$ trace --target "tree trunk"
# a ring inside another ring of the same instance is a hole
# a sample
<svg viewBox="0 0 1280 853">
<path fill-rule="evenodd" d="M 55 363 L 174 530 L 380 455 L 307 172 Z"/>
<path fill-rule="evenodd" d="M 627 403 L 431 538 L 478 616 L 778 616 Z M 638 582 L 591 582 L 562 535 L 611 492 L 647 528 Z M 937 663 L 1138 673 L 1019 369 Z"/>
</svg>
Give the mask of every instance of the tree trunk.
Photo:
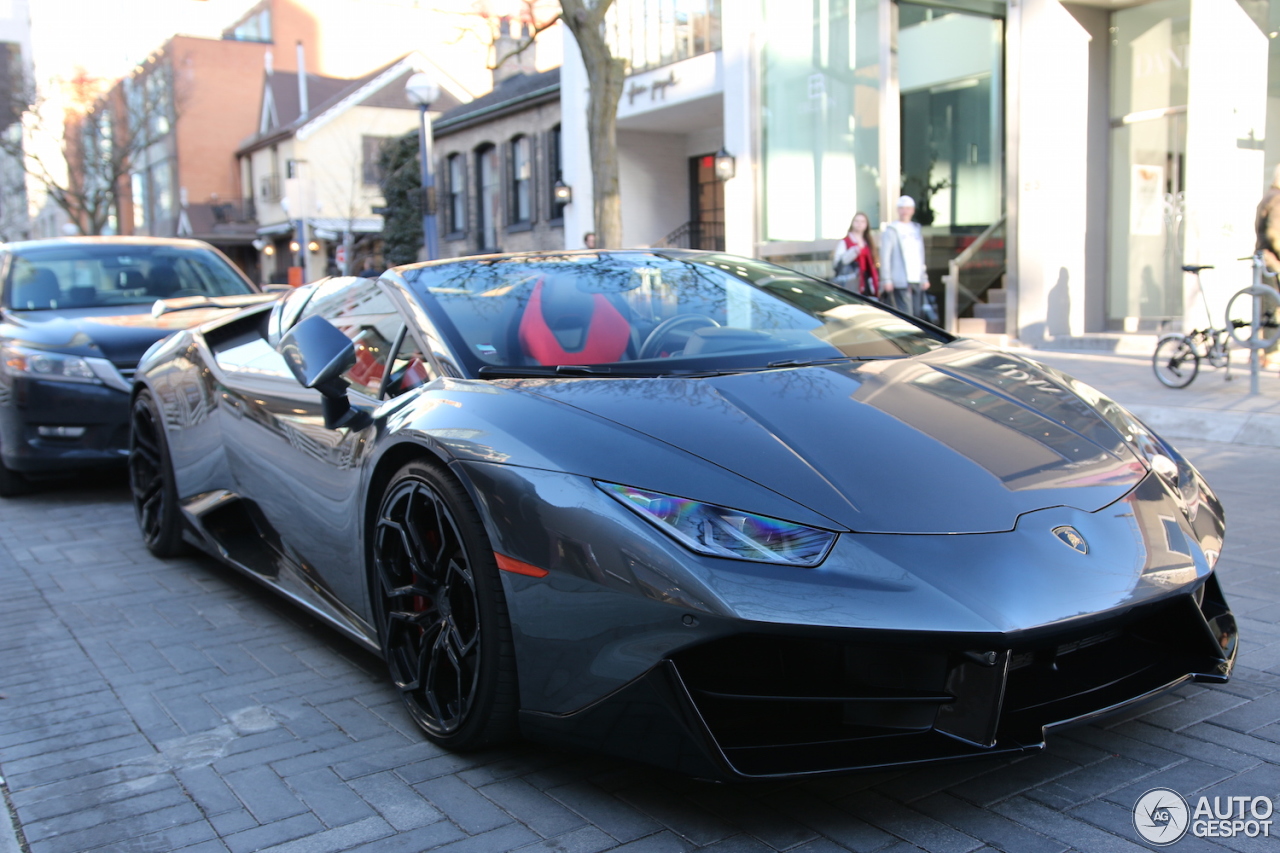
<svg viewBox="0 0 1280 853">
<path fill-rule="evenodd" d="M 604 17 L 613 0 L 597 0 L 593 5 L 587 0 L 561 0 L 564 21 L 573 34 L 581 52 L 589 83 L 587 118 L 593 180 L 593 217 L 597 248 L 620 248 L 622 241 L 622 228 L 616 126 L 617 111 L 625 79 L 625 62 L 613 56 L 604 34 Z"/>
</svg>

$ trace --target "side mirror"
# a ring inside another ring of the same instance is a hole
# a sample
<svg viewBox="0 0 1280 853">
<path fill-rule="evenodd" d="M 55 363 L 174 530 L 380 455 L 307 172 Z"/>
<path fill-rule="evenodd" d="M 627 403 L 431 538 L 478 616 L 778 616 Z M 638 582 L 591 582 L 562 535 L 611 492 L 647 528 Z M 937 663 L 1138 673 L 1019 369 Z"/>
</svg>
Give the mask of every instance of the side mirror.
<svg viewBox="0 0 1280 853">
<path fill-rule="evenodd" d="M 346 385 L 341 380 L 341 375 L 356 364 L 355 343 L 320 315 L 312 315 L 294 326 L 281 338 L 279 349 L 295 378 L 304 387 L 317 389 L 324 395 L 346 395 Z"/>
<path fill-rule="evenodd" d="M 323 413 L 326 428 L 337 429 L 345 426 L 354 429 L 362 429 L 370 423 L 368 415 L 352 408 L 347 393 L 347 384 L 341 375 L 357 363 L 354 343 L 320 315 L 312 315 L 294 326 L 281 339 L 278 349 L 296 379 L 302 386 L 315 389 L 323 395 Z"/>
</svg>

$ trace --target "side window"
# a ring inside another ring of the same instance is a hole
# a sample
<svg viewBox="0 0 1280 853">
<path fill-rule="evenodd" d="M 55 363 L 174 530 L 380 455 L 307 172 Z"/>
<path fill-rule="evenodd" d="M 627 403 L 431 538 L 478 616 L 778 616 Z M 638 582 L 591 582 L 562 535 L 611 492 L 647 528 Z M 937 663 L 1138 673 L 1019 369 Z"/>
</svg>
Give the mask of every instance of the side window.
<svg viewBox="0 0 1280 853">
<path fill-rule="evenodd" d="M 356 343 L 356 364 L 343 375 L 352 389 L 367 396 L 377 398 L 380 393 L 391 349 L 404 322 L 389 295 L 373 279 L 359 278 L 332 279 L 312 297 L 303 314 L 320 314 Z"/>
<path fill-rule="evenodd" d="M 387 381 L 384 387 L 384 396 L 389 399 L 399 396 L 430 381 L 433 377 L 429 363 L 413 336 L 407 330 L 392 361 Z"/>
</svg>

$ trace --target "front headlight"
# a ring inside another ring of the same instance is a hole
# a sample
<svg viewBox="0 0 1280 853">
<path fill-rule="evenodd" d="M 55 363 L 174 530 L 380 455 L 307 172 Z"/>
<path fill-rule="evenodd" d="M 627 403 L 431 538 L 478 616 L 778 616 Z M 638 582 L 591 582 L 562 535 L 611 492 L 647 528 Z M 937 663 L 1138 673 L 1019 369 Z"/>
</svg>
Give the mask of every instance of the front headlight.
<svg viewBox="0 0 1280 853">
<path fill-rule="evenodd" d="M 128 384 L 114 366 L 105 359 L 77 356 L 9 344 L 0 348 L 0 360 L 6 372 L 14 376 L 24 376 L 45 380 L 80 383 L 103 384 L 125 391 L 129 390 Z"/>
<path fill-rule="evenodd" d="M 809 567 L 822 563 L 837 537 L 836 533 L 774 518 L 627 486 L 597 481 L 597 487 L 696 553 L 717 557 Z"/>
</svg>

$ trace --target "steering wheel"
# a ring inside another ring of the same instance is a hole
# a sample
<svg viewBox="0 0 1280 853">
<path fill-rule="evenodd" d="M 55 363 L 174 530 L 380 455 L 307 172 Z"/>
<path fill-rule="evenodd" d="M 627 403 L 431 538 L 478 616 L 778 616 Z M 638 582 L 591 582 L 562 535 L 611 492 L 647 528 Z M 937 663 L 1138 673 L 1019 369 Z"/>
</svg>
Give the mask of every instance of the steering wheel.
<svg viewBox="0 0 1280 853">
<path fill-rule="evenodd" d="M 191 288 L 185 288 L 176 291 L 162 298 L 166 299 L 196 296 L 204 296 L 205 294 L 203 290 Z"/>
<path fill-rule="evenodd" d="M 699 314 L 679 314 L 661 322 L 647 336 L 640 349 L 637 358 L 642 359 L 653 358 L 662 352 L 664 343 L 674 330 L 684 327 L 690 327 L 690 333 L 694 328 L 709 327 L 720 327 L 719 323 L 712 318 Z"/>
</svg>

